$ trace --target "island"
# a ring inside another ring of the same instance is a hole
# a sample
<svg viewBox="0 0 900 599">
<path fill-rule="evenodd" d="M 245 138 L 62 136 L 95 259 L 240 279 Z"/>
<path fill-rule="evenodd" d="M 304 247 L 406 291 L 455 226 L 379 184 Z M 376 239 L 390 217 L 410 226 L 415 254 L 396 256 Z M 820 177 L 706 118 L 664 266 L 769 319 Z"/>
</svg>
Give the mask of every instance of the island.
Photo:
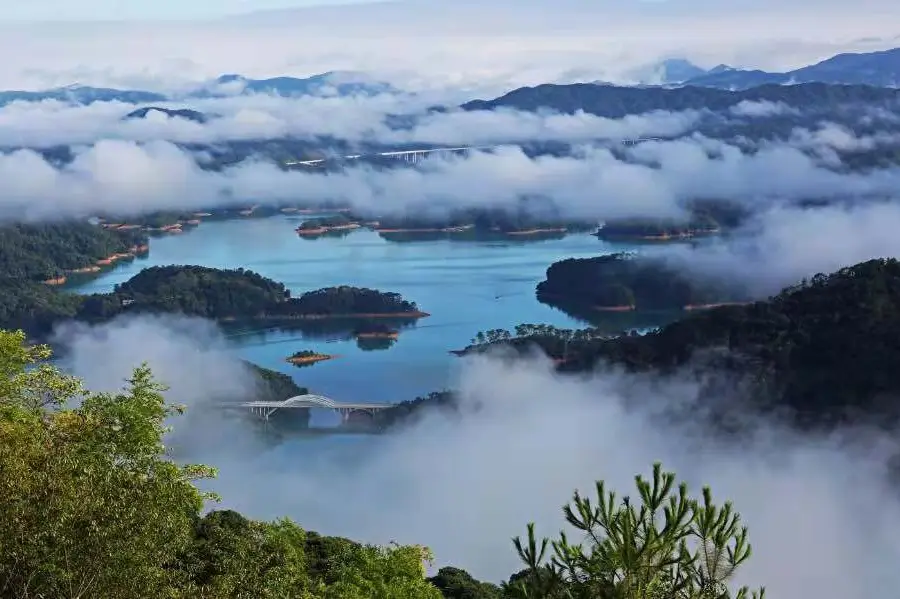
<svg viewBox="0 0 900 599">
<path fill-rule="evenodd" d="M 345 214 L 336 214 L 338 215 L 310 219 L 303 222 L 295 229 L 296 233 L 302 237 L 310 238 L 315 237 L 319 237 L 331 233 L 346 233 L 361 227 L 360 223 L 351 219 Z"/>
<path fill-rule="evenodd" d="M 40 293 L 31 285 L 21 285 L 21 280 L 0 279 L 0 289 L 5 293 L 0 327 L 21 328 L 32 334 L 47 333 L 55 322 L 69 318 L 92 322 L 106 321 L 122 314 L 153 313 L 176 313 L 213 319 L 222 322 L 270 321 L 275 322 L 336 320 L 346 320 L 351 328 L 359 323 L 375 319 L 415 320 L 429 316 L 413 302 L 405 300 L 398 294 L 348 286 L 324 288 L 308 292 L 294 298 L 284 285 L 245 269 L 226 270 L 196 266 L 158 266 L 145 269 L 107 293 L 82 296 L 59 291 Z"/>
<path fill-rule="evenodd" d="M 683 240 L 701 236 L 717 235 L 720 231 L 719 224 L 710 218 L 698 218 L 685 221 L 680 221 L 673 219 L 628 218 L 607 220 L 594 234 L 601 239 L 614 242 L 631 241 L 666 241 Z"/>
<path fill-rule="evenodd" d="M 735 228 L 744 222 L 751 213 L 745 205 L 733 201 L 712 199 L 697 199 L 686 203 L 684 207 L 687 216 L 683 218 L 660 218 L 638 217 L 608 219 L 593 233 L 601 239 L 612 242 L 665 242 L 687 240 L 699 237 L 716 235 L 724 231 Z"/>
<path fill-rule="evenodd" d="M 286 361 L 296 366 L 307 366 L 319 362 L 333 359 L 338 357 L 334 355 L 324 354 L 308 350 L 303 350 L 296 352 L 287 358 Z"/>
<path fill-rule="evenodd" d="M 371 216 L 376 223 L 371 227 L 384 239 L 394 241 L 416 241 L 446 239 L 461 241 L 522 240 L 561 238 L 570 233 L 589 232 L 596 228 L 596 222 L 564 217 L 560 210 L 547 208 L 543 205 L 526 204 L 511 208 L 473 208 L 440 210 L 430 209 L 410 209 L 406 212 Z"/>
<path fill-rule="evenodd" d="M 546 272 L 546 279 L 537 285 L 536 294 L 539 301 L 558 308 L 578 318 L 585 318 L 602 311 L 613 312 L 640 310 L 685 310 L 714 307 L 725 304 L 749 302 L 751 298 L 748 292 L 737 283 L 691 273 L 689 269 L 664 260 L 622 253 L 588 258 L 562 260 L 551 265 Z"/>
</svg>

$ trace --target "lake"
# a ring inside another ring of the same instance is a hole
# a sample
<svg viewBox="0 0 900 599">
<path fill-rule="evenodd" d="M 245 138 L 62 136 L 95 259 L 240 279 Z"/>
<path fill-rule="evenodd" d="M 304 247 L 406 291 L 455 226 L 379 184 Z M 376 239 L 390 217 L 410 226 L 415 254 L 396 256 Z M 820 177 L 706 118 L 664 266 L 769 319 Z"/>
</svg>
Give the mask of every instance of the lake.
<svg viewBox="0 0 900 599">
<path fill-rule="evenodd" d="M 186 264 L 223 268 L 244 267 L 285 284 L 295 296 L 322 287 L 349 285 L 399 293 L 432 315 L 401 331 L 399 340 L 388 350 L 364 351 L 352 340 L 304 336 L 302 332 L 260 329 L 228 332 L 236 355 L 265 367 L 289 374 L 301 385 L 315 392 L 343 402 L 400 402 L 450 386 L 459 360 L 447 352 L 464 347 L 478 331 L 496 328 L 510 329 L 523 322 L 545 323 L 560 327 L 579 328 L 585 324 L 535 300 L 535 288 L 552 262 L 570 257 L 588 257 L 632 248 L 624 245 L 606 243 L 588 234 L 574 234 L 561 239 L 524 242 L 465 242 L 445 240 L 400 243 L 383 240 L 377 233 L 361 228 L 344 237 L 300 238 L 294 231 L 299 219 L 289 216 L 266 218 L 204 222 L 201 226 L 183 234 L 151 239 L 150 256 L 127 263 L 73 289 L 81 293 L 106 292 L 148 266 Z M 283 360 L 290 354 L 303 348 L 341 356 L 337 359 L 298 369 Z"/>
</svg>

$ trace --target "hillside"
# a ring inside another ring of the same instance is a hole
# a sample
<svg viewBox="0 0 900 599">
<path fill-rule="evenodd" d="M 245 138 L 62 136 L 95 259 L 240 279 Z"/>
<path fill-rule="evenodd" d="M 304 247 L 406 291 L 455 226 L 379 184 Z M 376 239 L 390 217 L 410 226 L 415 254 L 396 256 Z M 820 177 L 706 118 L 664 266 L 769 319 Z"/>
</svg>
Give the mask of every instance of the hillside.
<svg viewBox="0 0 900 599">
<path fill-rule="evenodd" d="M 623 87 L 579 83 L 566 85 L 545 84 L 534 87 L 519 88 L 493 100 L 474 100 L 460 106 L 465 110 L 492 110 L 498 108 L 510 108 L 523 111 L 552 110 L 571 115 L 579 110 L 607 118 L 616 118 L 658 110 L 677 111 L 707 109 L 713 111 L 725 110 L 747 100 L 777 102 L 806 109 L 855 103 L 862 103 L 872 106 L 889 106 L 900 99 L 900 90 L 879 88 L 862 85 L 832 85 L 824 83 L 810 83 L 788 86 L 771 84 L 735 92 L 691 85 L 672 89 L 656 87 Z"/>
<path fill-rule="evenodd" d="M 900 416 L 900 370 L 891 365 L 900 363 L 900 261 L 893 259 L 867 261 L 829 275 L 818 275 L 768 300 L 745 305 L 724 306 L 694 313 L 655 332 L 643 336 L 627 335 L 611 339 L 589 329 L 581 331 L 560 331 L 550 327 L 523 325 L 515 336 L 502 330 L 479 336 L 488 343 L 469 347 L 466 353 L 485 350 L 498 344 L 524 351 L 535 344 L 560 362 L 558 369 L 563 372 L 584 372 L 603 364 L 618 365 L 635 372 L 678 373 L 686 370 L 702 378 L 717 374 L 733 377 L 728 388 L 743 380 L 744 396 L 754 410 L 783 412 L 798 425 L 831 426 L 843 421 L 873 420 L 884 426 Z M 720 398 L 723 390 L 719 387 L 713 394 Z M 721 406 L 733 410 L 735 405 Z"/>
</svg>

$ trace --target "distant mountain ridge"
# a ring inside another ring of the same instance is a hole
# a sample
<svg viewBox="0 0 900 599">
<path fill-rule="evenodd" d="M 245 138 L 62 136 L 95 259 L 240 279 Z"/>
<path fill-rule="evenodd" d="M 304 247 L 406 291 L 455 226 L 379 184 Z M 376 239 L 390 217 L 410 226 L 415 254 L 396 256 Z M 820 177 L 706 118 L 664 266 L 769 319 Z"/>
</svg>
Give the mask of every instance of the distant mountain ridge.
<svg viewBox="0 0 900 599">
<path fill-rule="evenodd" d="M 671 58 L 632 71 L 629 77 L 642 83 L 636 87 L 687 87 L 742 91 L 761 86 L 824 83 L 838 85 L 865 85 L 884 88 L 900 88 L 900 47 L 876 52 L 839 54 L 818 63 L 783 73 L 738 69 L 722 64 L 710 69 L 704 69 L 683 58 Z M 349 71 L 330 71 L 308 77 L 283 76 L 263 79 L 253 79 L 237 74 L 224 74 L 211 81 L 199 84 L 191 91 L 179 94 L 166 94 L 141 90 L 121 89 L 75 85 L 40 91 L 0 90 L 0 106 L 17 101 L 32 101 L 54 100 L 79 105 L 115 101 L 136 105 L 252 94 L 270 94 L 286 97 L 315 96 L 319 97 L 360 95 L 369 96 L 402 92 L 388 82 L 378 80 L 363 72 Z M 610 86 L 614 84 L 597 81 L 593 85 Z"/>
<path fill-rule="evenodd" d="M 461 108 L 468 111 L 507 108 L 531 112 L 545 109 L 570 114 L 580 111 L 607 118 L 621 118 L 630 114 L 639 114 L 657 110 L 663 110 L 675 112 L 706 109 L 713 111 L 724 111 L 745 101 L 765 101 L 808 109 L 843 104 L 895 105 L 900 99 L 900 89 L 881 88 L 862 85 L 836 85 L 824 83 L 808 83 L 789 86 L 770 84 L 739 91 L 731 91 L 698 86 L 668 87 L 625 87 L 584 83 L 564 85 L 545 84 L 534 87 L 523 87 L 491 100 L 474 100 L 463 104 Z"/>
<path fill-rule="evenodd" d="M 18 90 L 0 91 L 0 107 L 16 101 L 34 102 L 49 100 L 55 100 L 76 105 L 87 105 L 97 102 L 119 102 L 137 105 L 170 101 L 179 101 L 260 93 L 277 95 L 285 97 L 312 96 L 340 96 L 361 95 L 372 96 L 385 93 L 401 93 L 398 89 L 388 83 L 374 79 L 363 73 L 348 71 L 332 71 L 304 78 L 284 76 L 266 79 L 253 79 L 235 74 L 226 74 L 185 94 L 164 94 L 156 92 L 75 85 L 40 91 L 24 91 Z"/>
<path fill-rule="evenodd" d="M 742 90 L 761 85 L 772 84 L 784 85 L 817 82 L 824 83 L 854 85 L 867 85 L 894 88 L 900 87 L 900 48 L 864 53 L 842 53 L 812 65 L 781 73 L 753 70 L 734 69 L 724 65 L 682 81 L 686 85 L 708 87 L 723 89 Z"/>
</svg>

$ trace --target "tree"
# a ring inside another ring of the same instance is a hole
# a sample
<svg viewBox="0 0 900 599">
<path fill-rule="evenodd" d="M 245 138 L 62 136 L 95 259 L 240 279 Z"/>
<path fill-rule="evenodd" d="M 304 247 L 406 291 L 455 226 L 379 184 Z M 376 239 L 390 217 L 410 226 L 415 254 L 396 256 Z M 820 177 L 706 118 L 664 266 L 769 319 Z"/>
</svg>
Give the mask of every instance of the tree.
<svg viewBox="0 0 900 599">
<path fill-rule="evenodd" d="M 160 386 L 153 382 L 147 366 L 137 368 L 125 391 L 116 395 L 85 392 L 79 380 L 40 362 L 51 355 L 47 346 L 26 347 L 24 333 L 0 332 L 0 448 L 0 522 L 0 595 L 24 597 L 128 597 L 164 596 L 172 583 L 172 572 L 165 567 L 190 540 L 190 522 L 208 496 L 197 490 L 192 481 L 212 475 L 212 470 L 198 466 L 179 466 L 164 458 L 164 419 L 178 409 L 165 405 Z M 81 398 L 81 405 L 71 409 L 68 402 Z"/>
<path fill-rule="evenodd" d="M 314 535 L 287 520 L 256 522 L 228 510 L 201 517 L 204 501 L 216 498 L 198 490 L 195 481 L 215 475 L 212 469 L 201 466 L 181 466 L 167 459 L 162 441 L 166 417 L 182 409 L 165 403 L 161 386 L 154 382 L 146 364 L 136 369 L 125 390 L 117 394 L 87 392 L 77 378 L 66 375 L 44 362 L 51 354 L 46 346 L 27 346 L 24 333 L 0 332 L 0 523 L 0 598 L 74 598 L 255 599 L 441 599 L 440 591 L 427 581 L 423 564 L 431 554 L 420 546 L 375 547 Z"/>
<path fill-rule="evenodd" d="M 554 541 L 536 539 L 533 524 L 528 525 L 526 541 L 516 536 L 513 542 L 527 570 L 504 587 L 509 596 L 525 598 L 610 599 L 729 599 L 764 598 L 764 589 L 752 592 L 743 586 L 733 596 L 727 584 L 735 572 L 752 554 L 745 527 L 739 527 L 740 518 L 727 501 L 721 509 L 713 503 L 710 488 L 704 487 L 701 501 L 688 497 L 687 484 L 681 483 L 676 489 L 674 473 L 663 473 L 659 462 L 653 466 L 653 480 L 647 481 L 639 475 L 635 477 L 640 506 L 625 496 L 617 506 L 615 493 L 607 492 L 603 481 L 596 482 L 597 504 L 576 492 L 572 503 L 563 509 L 567 522 L 585 536 L 585 544 L 572 544 L 564 532 Z M 546 561 L 548 546 L 552 547 L 553 555 Z"/>
</svg>

